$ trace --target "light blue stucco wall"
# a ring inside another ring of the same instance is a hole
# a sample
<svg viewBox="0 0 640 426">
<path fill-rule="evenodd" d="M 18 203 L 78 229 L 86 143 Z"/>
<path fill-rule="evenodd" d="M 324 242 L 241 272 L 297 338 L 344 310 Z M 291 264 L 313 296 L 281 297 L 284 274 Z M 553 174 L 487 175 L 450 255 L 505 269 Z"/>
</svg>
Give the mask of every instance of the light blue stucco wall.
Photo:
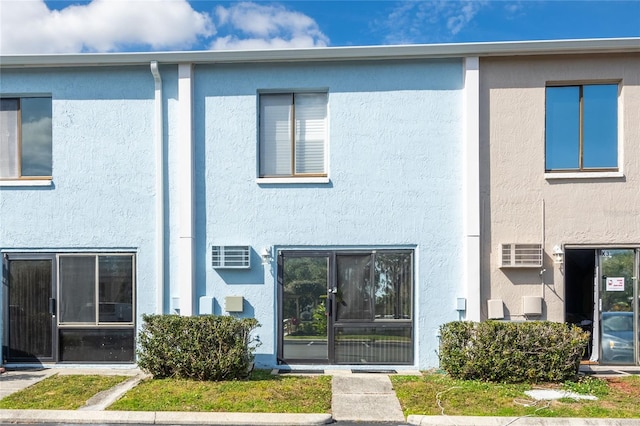
<svg viewBox="0 0 640 426">
<path fill-rule="evenodd" d="M 433 60 L 392 62 L 260 65 L 195 65 L 193 73 L 193 109 L 195 212 L 195 314 L 201 297 L 214 299 L 214 313 L 224 314 L 224 296 L 241 294 L 246 300 L 244 315 L 257 317 L 261 324 L 257 362 L 264 367 L 276 364 L 276 263 L 263 267 L 258 253 L 263 247 L 311 249 L 402 247 L 415 249 L 415 305 L 416 367 L 425 368 L 437 365 L 437 331 L 440 324 L 458 318 L 454 301 L 463 289 L 462 171 L 463 127 L 462 61 Z M 2 70 L 0 94 L 23 95 L 35 93 L 52 95 L 53 114 L 53 185 L 49 187 L 0 187 L 0 250 L 34 252 L 123 250 L 137 253 L 137 302 L 138 326 L 141 314 L 156 312 L 155 220 L 154 85 L 148 66 L 132 67 Z M 329 184 L 257 184 L 257 130 L 258 92 L 262 90 L 314 90 L 328 91 Z M 171 298 L 180 295 L 179 264 L 180 207 L 179 152 L 183 146 L 178 121 L 179 99 L 176 64 L 160 66 L 163 82 L 165 161 L 165 266 L 166 282 L 162 312 L 172 313 Z M 211 267 L 211 245 L 251 245 L 252 269 L 244 271 L 216 270 Z"/>
<path fill-rule="evenodd" d="M 141 314 L 155 312 L 155 220 L 154 199 L 155 195 L 154 128 L 154 82 L 148 67 L 75 68 L 18 70 L 3 69 L 0 81 L 0 95 L 50 95 L 52 99 L 52 185 L 44 187 L 0 187 L 0 250 L 24 252 L 87 252 L 120 251 L 136 253 L 137 266 L 136 287 L 138 322 Z"/>
<path fill-rule="evenodd" d="M 195 184 L 196 202 L 196 297 L 213 296 L 217 313 L 223 313 L 225 295 L 243 295 L 247 301 L 245 314 L 257 317 L 262 326 L 257 333 L 262 344 L 257 351 L 259 364 L 276 364 L 276 306 L 275 263 L 265 268 L 260 263 L 258 252 L 265 246 L 307 248 L 416 247 L 415 305 L 416 365 L 423 368 L 437 366 L 437 333 L 440 323 L 458 319 L 454 301 L 463 287 L 463 241 L 462 220 L 463 78 L 461 61 L 432 60 L 421 62 L 331 64 L 228 66 L 196 66 L 194 73 Z M 257 128 L 258 90 L 319 90 L 328 91 L 329 155 L 329 184 L 257 184 Z M 214 270 L 210 264 L 211 245 L 249 245 L 253 248 L 252 267 L 249 271 Z"/>
</svg>

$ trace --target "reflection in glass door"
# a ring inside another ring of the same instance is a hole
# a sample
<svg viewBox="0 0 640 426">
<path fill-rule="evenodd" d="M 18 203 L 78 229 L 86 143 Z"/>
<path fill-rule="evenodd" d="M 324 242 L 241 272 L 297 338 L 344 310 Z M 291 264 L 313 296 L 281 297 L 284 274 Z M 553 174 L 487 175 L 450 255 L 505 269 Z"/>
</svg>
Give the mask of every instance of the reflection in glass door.
<svg viewBox="0 0 640 426">
<path fill-rule="evenodd" d="M 339 364 L 409 364 L 413 362 L 412 311 L 412 294 L 413 274 L 412 253 L 408 251 L 379 251 L 365 254 L 336 254 L 337 283 L 335 296 L 336 312 L 333 325 L 335 340 L 334 361 Z"/>
<path fill-rule="evenodd" d="M 635 364 L 637 359 L 638 335 L 637 313 L 638 309 L 638 297 L 636 279 L 637 264 L 635 251 L 631 249 L 608 249 L 599 251 L 600 283 L 600 360 L 601 364 Z"/>
<path fill-rule="evenodd" d="M 280 257 L 282 272 L 280 277 L 281 305 L 280 356 L 284 361 L 303 363 L 327 363 L 329 358 L 328 331 L 327 323 L 328 319 L 327 302 L 329 257 L 325 255 L 312 255 L 306 254 L 301 256 L 289 255 Z"/>
</svg>

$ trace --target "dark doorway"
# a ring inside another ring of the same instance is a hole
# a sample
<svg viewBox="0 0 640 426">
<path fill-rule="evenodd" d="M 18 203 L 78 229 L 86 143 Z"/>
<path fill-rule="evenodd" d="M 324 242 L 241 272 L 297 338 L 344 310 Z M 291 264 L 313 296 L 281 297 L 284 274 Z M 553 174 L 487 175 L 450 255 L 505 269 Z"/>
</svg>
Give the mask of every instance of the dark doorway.
<svg viewBox="0 0 640 426">
<path fill-rule="evenodd" d="M 596 265 L 596 250 L 592 249 L 567 249 L 565 253 L 565 322 L 574 324 L 589 332 L 593 337 L 594 311 L 594 277 Z M 593 347 L 592 337 L 584 356 L 585 360 L 591 358 Z"/>
</svg>

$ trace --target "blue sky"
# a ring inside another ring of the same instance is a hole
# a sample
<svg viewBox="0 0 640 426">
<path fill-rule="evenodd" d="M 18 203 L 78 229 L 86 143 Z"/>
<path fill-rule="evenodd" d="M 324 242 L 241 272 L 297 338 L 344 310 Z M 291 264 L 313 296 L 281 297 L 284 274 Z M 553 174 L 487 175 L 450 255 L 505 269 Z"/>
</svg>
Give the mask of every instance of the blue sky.
<svg viewBox="0 0 640 426">
<path fill-rule="evenodd" d="M 274 48 L 503 41 L 589 38 L 640 37 L 640 0 L 556 1 L 441 0 L 433 1 L 278 1 L 137 0 L 47 1 L 43 0 L 0 0 L 0 54 L 183 50 L 233 50 Z"/>
</svg>

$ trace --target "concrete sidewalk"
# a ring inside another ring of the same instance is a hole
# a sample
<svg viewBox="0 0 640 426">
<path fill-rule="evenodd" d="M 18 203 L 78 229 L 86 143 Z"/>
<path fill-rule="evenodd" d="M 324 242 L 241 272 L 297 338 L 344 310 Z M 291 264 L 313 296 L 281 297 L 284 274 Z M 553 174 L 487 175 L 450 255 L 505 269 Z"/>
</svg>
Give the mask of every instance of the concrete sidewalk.
<svg viewBox="0 0 640 426">
<path fill-rule="evenodd" d="M 335 373 L 332 380 L 332 412 L 334 420 L 381 422 L 404 422 L 405 420 L 401 407 L 388 375 L 382 374 L 345 374 Z"/>
<path fill-rule="evenodd" d="M 234 425 L 243 424 L 258 425 L 321 425 L 335 421 L 370 422 L 383 422 L 404 423 L 405 419 L 387 373 L 359 373 L 348 370 L 328 370 L 324 373 L 332 375 L 332 414 L 324 413 L 302 414 L 254 413 L 155 412 L 138 412 L 104 411 L 107 407 L 142 379 L 145 375 L 136 368 L 101 369 L 97 368 L 57 368 L 9 371 L 0 375 L 0 398 L 27 387 L 54 374 L 79 374 L 126 375 L 131 377 L 121 384 L 90 399 L 85 406 L 77 410 L 0 410 L 0 423 L 52 423 L 85 424 L 98 423 L 111 424 L 181 424 Z M 411 415 L 405 420 L 411 425 L 506 426 L 640 426 L 640 419 L 583 419 L 526 417 L 514 418 L 502 417 L 425 416 Z M 615 369 L 589 366 L 589 374 L 615 375 L 636 374 L 637 368 Z M 420 374 L 416 372 L 404 371 L 400 374 Z"/>
</svg>

